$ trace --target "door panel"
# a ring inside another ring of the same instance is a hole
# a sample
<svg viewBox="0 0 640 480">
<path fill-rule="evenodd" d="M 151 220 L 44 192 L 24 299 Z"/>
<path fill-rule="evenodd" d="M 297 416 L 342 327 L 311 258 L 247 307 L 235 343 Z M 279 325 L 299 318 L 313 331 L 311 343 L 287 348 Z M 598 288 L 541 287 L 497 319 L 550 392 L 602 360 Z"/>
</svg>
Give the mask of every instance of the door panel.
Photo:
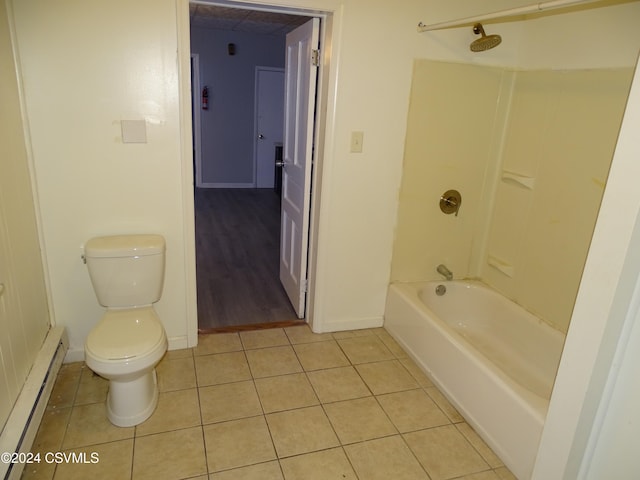
<svg viewBox="0 0 640 480">
<path fill-rule="evenodd" d="M 319 29 L 319 19 L 315 18 L 287 34 L 286 45 L 285 78 L 285 110 L 283 154 L 281 237 L 280 268 L 280 279 L 299 318 L 304 318 L 305 314 L 310 192 L 313 149 L 313 140 L 317 69 L 312 62 L 313 51 L 318 49 Z"/>
</svg>

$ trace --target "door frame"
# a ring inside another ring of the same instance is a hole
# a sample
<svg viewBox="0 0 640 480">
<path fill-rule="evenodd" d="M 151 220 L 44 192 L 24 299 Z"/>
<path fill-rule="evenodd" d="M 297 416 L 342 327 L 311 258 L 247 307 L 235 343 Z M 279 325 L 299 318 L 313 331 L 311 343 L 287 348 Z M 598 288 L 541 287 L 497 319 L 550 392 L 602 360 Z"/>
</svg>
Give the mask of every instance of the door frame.
<svg viewBox="0 0 640 480">
<path fill-rule="evenodd" d="M 202 187 L 202 172 L 201 119 L 201 103 L 200 95 L 201 89 L 200 72 L 199 53 L 190 53 L 190 65 L 191 93 L 192 123 L 193 162 L 195 170 L 195 174 L 194 179 L 196 187 Z"/>
<path fill-rule="evenodd" d="M 259 97 L 259 82 L 260 72 L 281 72 L 284 74 L 285 69 L 280 67 L 256 66 L 254 76 L 254 134 L 253 138 L 254 142 L 253 157 L 254 185 L 258 188 L 258 141 L 257 141 L 259 133 L 258 117 Z M 284 105 L 284 98 L 283 103 Z"/>
<path fill-rule="evenodd" d="M 335 149 L 336 97 L 341 40 L 340 36 L 344 6 L 342 0 L 281 0 L 277 6 L 269 0 L 216 0 L 210 1 L 194 0 L 190 3 L 208 4 L 262 11 L 267 11 L 320 18 L 320 56 L 318 76 L 316 108 L 316 121 L 314 125 L 314 151 L 309 239 L 308 266 L 308 286 L 306 314 L 305 320 L 315 333 L 323 333 L 326 327 L 324 298 L 325 288 L 325 276 L 324 263 L 319 261 L 326 246 L 319 237 L 319 232 L 328 227 L 329 219 L 321 204 L 330 203 L 329 188 L 322 193 L 323 177 L 329 177 L 333 166 L 331 151 Z M 190 66 L 190 35 L 189 0 L 177 0 L 177 31 L 179 74 L 179 107 L 181 132 L 182 204 L 184 223 L 183 228 L 185 251 L 185 285 L 186 307 L 185 317 L 188 347 L 197 346 L 198 336 L 196 278 L 195 235 L 191 101 Z"/>
</svg>

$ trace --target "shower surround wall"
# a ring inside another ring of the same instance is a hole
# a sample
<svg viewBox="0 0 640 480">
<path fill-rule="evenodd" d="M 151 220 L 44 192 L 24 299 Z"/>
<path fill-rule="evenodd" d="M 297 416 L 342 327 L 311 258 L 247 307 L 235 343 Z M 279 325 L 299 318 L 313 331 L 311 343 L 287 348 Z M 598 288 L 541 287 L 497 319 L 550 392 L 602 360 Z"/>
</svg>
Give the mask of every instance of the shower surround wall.
<svg viewBox="0 0 640 480">
<path fill-rule="evenodd" d="M 631 68 L 562 71 L 556 70 L 519 71 L 495 67 L 416 60 L 414 70 L 391 280 L 395 282 L 437 280 L 436 265 L 446 263 L 456 278 L 471 277 L 479 278 L 566 334 L 614 148 L 633 72 Z M 458 216 L 444 215 L 438 207 L 439 196 L 452 187 L 462 193 L 462 205 Z"/>
</svg>

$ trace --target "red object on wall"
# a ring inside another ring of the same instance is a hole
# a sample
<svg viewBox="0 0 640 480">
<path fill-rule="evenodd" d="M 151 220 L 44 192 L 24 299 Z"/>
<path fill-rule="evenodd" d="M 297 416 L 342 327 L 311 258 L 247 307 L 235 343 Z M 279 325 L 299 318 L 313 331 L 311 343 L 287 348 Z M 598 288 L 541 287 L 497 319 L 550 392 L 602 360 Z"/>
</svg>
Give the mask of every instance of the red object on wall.
<svg viewBox="0 0 640 480">
<path fill-rule="evenodd" d="M 208 88 L 206 85 L 202 90 L 202 109 L 204 110 L 208 110 Z"/>
</svg>

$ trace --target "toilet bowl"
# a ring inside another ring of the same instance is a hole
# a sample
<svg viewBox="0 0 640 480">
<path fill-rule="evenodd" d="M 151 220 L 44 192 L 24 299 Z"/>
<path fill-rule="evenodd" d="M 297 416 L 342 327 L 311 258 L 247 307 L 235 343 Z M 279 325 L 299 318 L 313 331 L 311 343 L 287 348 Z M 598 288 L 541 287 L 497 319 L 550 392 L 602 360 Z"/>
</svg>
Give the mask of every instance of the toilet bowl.
<svg viewBox="0 0 640 480">
<path fill-rule="evenodd" d="M 163 237 L 156 235 L 121 235 L 93 238 L 85 244 L 85 259 L 99 303 L 108 309 L 89 334 L 85 342 L 85 361 L 87 366 L 97 374 L 109 380 L 109 388 L 106 405 L 107 415 L 110 422 L 117 426 L 124 427 L 134 426 L 148 419 L 156 408 L 158 399 L 158 388 L 155 368 L 167 349 L 166 333 L 152 304 L 158 301 L 161 295 L 164 272 L 165 243 Z"/>
<path fill-rule="evenodd" d="M 150 417 L 157 405 L 158 391 L 155 367 L 167 350 L 167 341 L 165 332 L 153 308 L 149 307 L 107 311 L 95 328 L 90 332 L 85 343 L 85 362 L 92 371 L 110 381 L 107 399 L 107 417 L 114 425 L 124 427 L 137 425 Z"/>
</svg>

